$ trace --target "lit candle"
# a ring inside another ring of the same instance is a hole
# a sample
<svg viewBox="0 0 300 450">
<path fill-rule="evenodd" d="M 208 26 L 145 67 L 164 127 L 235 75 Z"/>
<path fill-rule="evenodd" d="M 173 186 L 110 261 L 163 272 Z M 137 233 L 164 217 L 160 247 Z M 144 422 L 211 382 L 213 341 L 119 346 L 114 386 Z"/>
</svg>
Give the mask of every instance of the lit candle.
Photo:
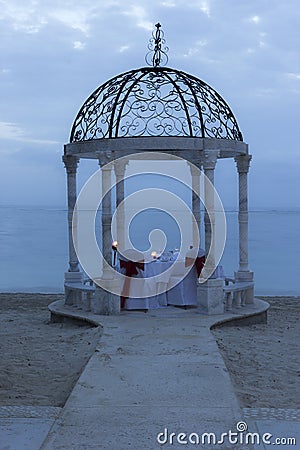
<svg viewBox="0 0 300 450">
<path fill-rule="evenodd" d="M 112 245 L 112 249 L 114 253 L 113 256 L 113 266 L 117 265 L 116 264 L 116 256 L 118 243 L 117 241 L 113 241 Z"/>
<path fill-rule="evenodd" d="M 157 257 L 157 255 L 156 251 L 153 251 L 151 254 L 151 255 L 153 258 L 154 259 L 158 258 Z"/>
</svg>

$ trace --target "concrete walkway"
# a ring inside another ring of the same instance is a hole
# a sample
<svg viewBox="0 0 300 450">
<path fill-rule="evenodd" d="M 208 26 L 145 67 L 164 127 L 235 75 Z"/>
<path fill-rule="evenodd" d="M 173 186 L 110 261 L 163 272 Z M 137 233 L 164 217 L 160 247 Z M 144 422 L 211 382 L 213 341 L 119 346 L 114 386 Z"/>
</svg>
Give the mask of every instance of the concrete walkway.
<svg viewBox="0 0 300 450">
<path fill-rule="evenodd" d="M 210 330 L 210 326 L 219 320 L 224 320 L 224 316 L 217 317 L 200 315 L 196 309 L 184 310 L 175 307 L 146 312 L 126 312 L 119 316 L 97 316 L 87 315 L 89 319 L 100 321 L 104 329 L 99 348 L 90 360 L 68 400 L 61 416 L 53 426 L 42 448 L 47 450 L 62 449 L 112 449 L 116 450 L 135 449 L 152 449 L 162 448 L 157 439 L 160 432 L 160 444 L 167 440 L 165 447 L 180 448 L 184 445 L 177 443 L 177 434 L 182 433 L 195 433 L 214 432 L 218 437 L 229 429 L 236 430 L 236 425 L 243 417 L 226 368 Z M 266 304 L 260 302 L 242 309 L 242 313 L 249 314 L 266 309 Z M 226 317 L 241 315 L 239 310 Z M 176 438 L 170 435 L 176 432 Z M 232 448 L 225 445 L 221 448 Z"/>
<path fill-rule="evenodd" d="M 28 448 L 47 450 L 87 450 L 91 449 L 133 450 L 169 448 L 195 448 L 198 437 L 201 441 L 197 448 L 210 449 L 263 449 L 270 446 L 232 445 L 226 437 L 223 444 L 208 444 L 208 436 L 205 444 L 201 445 L 202 433 L 215 433 L 217 441 L 227 431 L 237 432 L 237 422 L 247 422 L 250 431 L 258 432 L 258 422 L 248 414 L 247 420 L 240 408 L 226 368 L 210 330 L 213 323 L 243 316 L 255 322 L 262 320 L 268 305 L 257 299 L 254 304 L 221 316 L 202 316 L 196 309 L 184 310 L 176 308 L 168 308 L 147 312 L 125 312 L 118 316 L 97 316 L 85 312 L 86 320 L 103 325 L 103 334 L 97 350 L 90 360 L 56 421 L 49 424 L 50 432 L 41 446 Z M 59 301 L 51 305 L 52 312 L 61 316 L 82 318 L 83 313 L 64 306 Z M 5 446 L 0 449 L 22 450 L 28 447 Z M 267 424 L 274 432 L 275 423 L 271 420 Z M 289 428 L 289 436 L 296 430 Z M 261 426 L 259 432 L 266 432 Z"/>
</svg>

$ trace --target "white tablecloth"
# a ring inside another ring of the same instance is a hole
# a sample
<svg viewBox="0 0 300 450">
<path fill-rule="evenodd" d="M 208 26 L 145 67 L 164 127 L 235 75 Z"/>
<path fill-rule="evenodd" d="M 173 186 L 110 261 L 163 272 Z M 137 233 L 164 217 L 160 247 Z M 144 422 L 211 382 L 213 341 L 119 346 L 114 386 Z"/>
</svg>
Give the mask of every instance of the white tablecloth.
<svg viewBox="0 0 300 450">
<path fill-rule="evenodd" d="M 139 269 L 137 277 L 143 279 L 141 284 L 137 288 L 133 280 L 130 287 L 130 297 L 126 300 L 125 309 L 153 309 L 167 307 L 167 305 L 185 306 L 188 305 L 197 305 L 197 289 L 198 281 L 196 267 L 194 266 L 186 275 L 188 268 L 185 267 L 185 260 L 167 261 L 155 260 L 145 264 L 143 271 Z M 216 276 L 223 274 L 223 268 L 219 265 L 214 274 Z M 145 298 L 140 298 L 142 291 Z"/>
<path fill-rule="evenodd" d="M 147 282 L 152 284 L 153 288 L 155 285 L 155 295 L 149 298 L 149 305 L 150 309 L 153 309 L 167 306 L 167 299 L 166 292 L 171 275 L 171 272 L 167 270 L 174 265 L 174 261 L 165 261 L 156 260 L 149 263 L 145 264 L 145 278 L 147 278 Z M 164 291 L 160 293 L 160 291 Z"/>
<path fill-rule="evenodd" d="M 149 309 L 164 308 L 169 304 L 182 306 L 187 305 L 196 304 L 195 286 L 197 286 L 197 276 L 196 272 L 193 268 L 185 278 L 187 269 L 184 261 L 180 260 L 174 261 L 166 261 L 156 260 L 145 264 L 144 270 L 138 270 L 137 278 L 140 278 L 143 284 L 136 285 L 133 278 L 130 284 L 130 295 L 127 299 L 125 305 L 125 309 Z M 141 294 L 141 289 L 147 297 L 139 298 Z M 191 292 L 193 292 L 193 298 L 191 299 Z M 189 295 L 185 295 L 188 291 Z M 125 274 L 123 270 L 120 271 Z"/>
</svg>

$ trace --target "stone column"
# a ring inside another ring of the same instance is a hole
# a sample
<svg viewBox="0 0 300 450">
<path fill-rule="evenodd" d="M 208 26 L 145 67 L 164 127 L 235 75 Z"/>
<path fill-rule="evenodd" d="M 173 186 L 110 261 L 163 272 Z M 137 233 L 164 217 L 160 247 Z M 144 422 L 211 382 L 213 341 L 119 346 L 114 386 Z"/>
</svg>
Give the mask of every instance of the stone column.
<svg viewBox="0 0 300 450">
<path fill-rule="evenodd" d="M 207 262 L 207 267 L 213 268 L 215 265 L 215 256 L 214 241 L 212 237 L 214 233 L 215 225 L 214 200 L 214 192 L 211 188 L 209 182 L 214 186 L 214 173 L 217 160 L 218 156 L 218 151 L 213 150 L 209 152 L 205 152 L 204 156 L 203 165 L 205 177 L 204 180 L 204 188 L 205 210 L 204 218 L 205 232 L 205 249 L 207 256 L 211 247 L 211 254 L 209 259 Z"/>
<path fill-rule="evenodd" d="M 214 191 L 211 187 L 210 183 L 214 186 L 214 173 L 217 160 L 219 153 L 217 150 L 204 151 L 204 160 L 202 161 L 205 175 L 204 180 L 204 190 L 205 212 L 204 216 L 205 234 L 205 249 L 207 257 L 204 274 L 212 272 L 215 268 L 215 256 L 214 241 L 213 237 L 215 230 L 214 197 Z M 208 315 L 219 314 L 224 314 L 223 285 L 223 279 L 210 278 L 205 282 L 200 284 L 197 293 L 197 300 L 200 311 Z M 208 258 L 209 251 L 210 253 Z"/>
<path fill-rule="evenodd" d="M 103 263 L 103 268 L 102 279 L 111 279 L 110 271 L 108 269 L 111 264 L 112 260 L 112 237 L 111 233 L 112 213 L 112 202 L 111 179 L 111 174 L 112 168 L 111 164 L 107 164 L 101 168 L 102 178 L 102 209 L 101 213 L 102 229 L 102 253 L 104 258 Z M 104 197 L 104 192 L 108 192 Z"/>
<path fill-rule="evenodd" d="M 79 159 L 74 156 L 68 156 L 64 155 L 62 158 L 67 172 L 67 191 L 68 213 L 68 232 L 69 254 L 69 267 L 68 272 L 65 273 L 65 284 L 72 283 L 82 283 L 83 275 L 79 268 L 79 263 L 75 249 L 73 238 L 73 231 L 76 233 L 76 219 L 75 221 L 73 230 L 73 214 L 77 196 L 76 176 Z M 65 285 L 65 303 L 69 305 L 78 305 L 79 301 L 74 291 L 69 290 Z"/>
<path fill-rule="evenodd" d="M 68 213 L 68 227 L 69 249 L 69 272 L 79 272 L 78 263 L 78 259 L 75 250 L 73 239 L 72 231 L 72 227 L 73 213 L 76 201 L 77 196 L 76 189 L 77 191 L 76 180 L 76 176 L 79 159 L 72 156 L 63 156 L 63 161 L 66 169 L 67 175 L 67 191 Z"/>
<path fill-rule="evenodd" d="M 200 242 L 200 247 L 201 245 L 201 229 L 200 200 L 200 175 L 201 173 L 200 168 L 195 167 L 195 165 L 190 164 L 190 168 L 192 179 L 192 211 L 196 221 L 199 232 Z M 195 245 L 197 241 L 196 230 L 194 226 L 193 228 L 193 245 Z"/>
<path fill-rule="evenodd" d="M 125 179 L 124 181 L 126 166 L 129 161 L 122 159 L 114 161 L 114 168 L 116 179 L 116 200 L 117 214 L 116 218 L 117 226 L 117 236 L 118 246 L 120 249 L 124 249 L 125 241 L 125 231 L 124 227 L 125 219 L 125 213 L 123 201 L 124 201 L 125 189 Z"/>
<path fill-rule="evenodd" d="M 247 181 L 250 162 L 253 156 L 249 155 L 242 155 L 235 158 L 237 167 L 239 179 L 238 187 L 239 195 L 239 211 L 238 215 L 239 227 L 239 269 L 236 273 L 236 278 L 241 281 L 248 281 L 253 279 L 253 272 L 249 272 L 248 261 L 248 179 Z"/>
<path fill-rule="evenodd" d="M 96 286 L 95 294 L 91 302 L 91 309 L 94 314 L 113 315 L 120 313 L 120 300 L 118 296 L 112 294 L 112 290 L 119 281 L 115 279 L 112 270 L 110 266 L 112 262 L 112 236 L 111 232 L 112 214 L 112 188 L 111 178 L 112 164 L 104 164 L 99 160 L 99 164 L 101 168 L 102 178 L 102 207 L 101 211 L 102 231 L 102 244 L 103 264 L 101 282 L 101 287 Z M 107 191 L 106 195 L 103 194 Z"/>
</svg>

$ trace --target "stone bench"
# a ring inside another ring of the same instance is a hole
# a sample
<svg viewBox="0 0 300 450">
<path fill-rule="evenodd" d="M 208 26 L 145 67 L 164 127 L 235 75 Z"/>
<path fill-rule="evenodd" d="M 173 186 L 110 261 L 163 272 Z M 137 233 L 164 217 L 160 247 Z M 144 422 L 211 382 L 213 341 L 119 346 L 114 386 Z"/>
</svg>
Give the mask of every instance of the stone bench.
<svg viewBox="0 0 300 450">
<path fill-rule="evenodd" d="M 65 296 L 66 300 L 64 304 L 77 307 L 86 311 L 91 311 L 91 301 L 94 295 L 96 287 L 92 286 L 90 280 L 86 280 L 90 283 L 90 286 L 83 283 L 65 283 Z"/>
<path fill-rule="evenodd" d="M 237 281 L 232 278 L 225 278 L 225 285 L 223 289 L 225 296 L 225 310 L 231 311 L 233 307 L 237 308 L 241 308 L 247 304 L 253 303 L 253 296 L 254 282 L 246 282 Z M 228 284 L 231 282 L 233 284 Z"/>
</svg>

